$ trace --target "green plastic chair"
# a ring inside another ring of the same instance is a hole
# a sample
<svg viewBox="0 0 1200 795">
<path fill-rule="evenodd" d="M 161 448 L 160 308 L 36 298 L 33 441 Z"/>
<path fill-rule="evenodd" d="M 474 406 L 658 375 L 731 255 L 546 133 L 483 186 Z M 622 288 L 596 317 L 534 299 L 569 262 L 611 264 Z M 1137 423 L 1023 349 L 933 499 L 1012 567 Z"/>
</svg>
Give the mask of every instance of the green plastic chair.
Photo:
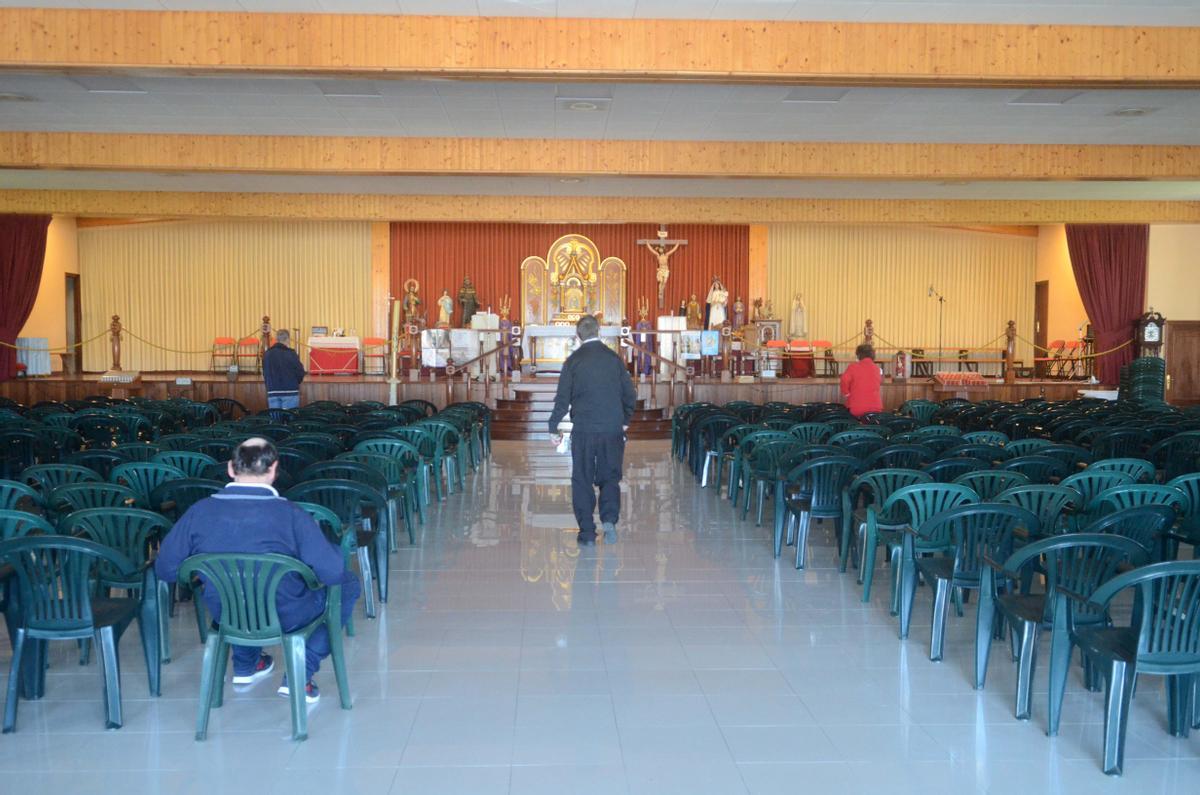
<svg viewBox="0 0 1200 795">
<path fill-rule="evenodd" d="M 1093 436 L 1091 448 L 1096 459 L 1105 459 L 1140 456 L 1143 451 L 1146 440 L 1145 432 L 1138 428 L 1117 428 L 1103 430 Z"/>
<path fill-rule="evenodd" d="M 807 445 L 828 443 L 833 433 L 832 427 L 828 423 L 818 422 L 806 422 L 791 425 L 785 430 L 799 442 Z"/>
<path fill-rule="evenodd" d="M 1100 517 L 1117 510 L 1145 505 L 1166 505 L 1172 507 L 1178 516 L 1186 514 L 1190 507 L 1188 497 L 1178 489 L 1169 486 L 1146 484 L 1132 484 L 1111 487 L 1098 494 L 1088 506 L 1089 515 Z"/>
<path fill-rule="evenodd" d="M 186 477 L 193 478 L 215 479 L 215 475 L 224 470 L 224 466 L 216 459 L 203 453 L 188 451 L 170 450 L 158 453 L 152 459 L 152 463 L 160 463 L 172 466 L 184 472 Z"/>
<path fill-rule="evenodd" d="M 1036 454 L 1042 449 L 1048 447 L 1052 444 L 1051 440 L 1042 438 L 1026 438 L 1022 439 L 1017 439 L 1007 442 L 1004 449 L 1009 458 L 1013 458 Z"/>
<path fill-rule="evenodd" d="M 187 558 L 180 567 L 178 583 L 187 586 L 195 576 L 203 580 L 205 589 L 215 593 L 221 604 L 221 618 L 218 630 L 208 634 L 203 657 L 196 736 L 197 741 L 206 739 L 210 710 L 223 704 L 224 681 L 231 646 L 258 646 L 281 645 L 290 689 L 292 735 L 294 740 L 307 740 L 307 710 L 305 698 L 305 651 L 307 638 L 320 626 L 327 626 L 331 649 L 331 657 L 343 710 L 352 708 L 342 640 L 340 584 L 329 586 L 324 614 L 307 625 L 285 633 L 277 612 L 276 599 L 278 587 L 287 575 L 299 576 L 311 590 L 323 587 L 309 567 L 297 559 L 277 554 L 203 554 Z"/>
<path fill-rule="evenodd" d="M 333 511 L 319 504 L 307 502 L 296 502 L 297 506 L 305 510 L 316 522 L 329 542 L 340 549 L 342 553 L 344 566 L 349 570 L 352 559 L 358 558 L 363 580 L 364 594 L 368 617 L 375 616 L 373 575 L 370 570 L 369 557 L 365 548 L 358 547 L 354 533 L 347 532 L 341 521 Z M 354 616 L 350 616 L 345 628 L 348 636 L 355 636 Z"/>
<path fill-rule="evenodd" d="M 386 523 L 388 507 L 386 497 L 377 490 L 361 482 L 342 479 L 319 479 L 302 482 L 287 491 L 286 498 L 298 502 L 311 502 L 328 508 L 337 516 L 347 530 L 354 528 L 357 547 L 369 549 L 369 563 L 376 582 L 380 603 L 386 603 L 388 595 L 389 546 L 385 527 L 381 529 L 374 526 L 372 521 Z M 369 573 L 363 570 L 364 581 Z M 375 617 L 371 612 L 367 617 Z"/>
<path fill-rule="evenodd" d="M 1116 486 L 1133 484 L 1135 481 L 1133 476 L 1127 473 L 1114 470 L 1098 470 L 1090 468 L 1069 476 L 1060 481 L 1059 486 L 1071 488 L 1079 494 L 1080 498 L 1076 505 L 1083 507 L 1089 506 L 1099 494 L 1108 489 Z M 1072 517 L 1071 527 L 1077 530 L 1096 518 L 1082 511 Z"/>
<path fill-rule="evenodd" d="M 107 480 L 113 468 L 121 463 L 125 463 L 125 459 L 110 450 L 93 449 L 91 450 L 84 450 L 67 455 L 62 459 L 62 463 L 73 464 L 86 467 L 97 473 L 103 480 Z"/>
<path fill-rule="evenodd" d="M 148 502 L 149 508 L 176 522 L 191 506 L 203 499 L 218 493 L 223 489 L 225 484 L 220 481 L 201 478 L 181 478 L 164 481 L 153 488 Z"/>
<path fill-rule="evenodd" d="M 1179 539 L 1192 545 L 1195 554 L 1200 555 L 1200 473 L 1189 473 L 1170 480 L 1167 485 L 1180 491 L 1188 497 L 1188 510 L 1179 517 Z"/>
<path fill-rule="evenodd" d="M 966 432 L 962 436 L 962 442 L 972 444 L 985 444 L 1003 447 L 1009 442 L 1008 436 L 1002 432 L 990 430 Z"/>
<path fill-rule="evenodd" d="M 861 559 L 857 561 L 859 569 L 858 582 L 862 584 L 864 575 L 867 538 L 868 510 L 876 510 L 875 523 L 877 532 L 897 532 L 903 527 L 904 517 L 879 514 L 883 504 L 892 493 L 905 486 L 933 482 L 929 475 L 919 470 L 901 469 L 875 469 L 857 476 L 843 494 L 842 526 L 839 571 L 844 573 L 847 568 L 852 544 L 856 545 Z M 856 524 L 858 532 L 852 536 L 852 528 Z"/>
<path fill-rule="evenodd" d="M 923 445 L 907 443 L 896 443 L 893 436 L 892 443 L 870 455 L 866 460 L 865 469 L 919 469 L 934 460 L 935 454 L 933 450 Z"/>
<path fill-rule="evenodd" d="M 59 517 L 75 511 L 93 508 L 144 507 L 139 503 L 136 493 L 126 487 L 111 483 L 95 482 L 62 485 L 54 489 L 47 495 L 45 503 L 48 510 Z"/>
<path fill-rule="evenodd" d="M 964 473 L 952 482 L 969 487 L 978 494 L 981 500 L 992 501 L 1001 493 L 1010 489 L 1021 486 L 1030 485 L 1027 477 L 1019 472 L 1003 470 L 987 469 Z"/>
<path fill-rule="evenodd" d="M 1023 721 L 1030 718 L 1039 633 L 1044 629 L 1052 631 L 1047 735 L 1054 736 L 1058 731 L 1071 654 L 1070 626 L 1105 625 L 1109 623 L 1108 613 L 1069 603 L 1059 589 L 1089 593 L 1116 574 L 1121 565 L 1143 566 L 1148 560 L 1147 551 L 1134 541 L 1120 536 L 1086 533 L 1075 533 L 1048 538 L 1026 545 L 1003 561 L 990 557 L 984 570 L 976 622 L 975 687 L 980 690 L 985 684 L 989 655 L 997 617 L 1002 617 L 1011 626 L 1018 641 L 1017 650 L 1018 675 L 1015 696 L 1015 716 Z M 1045 585 L 1042 593 L 1032 593 L 1015 585 L 1028 580 L 1035 567 L 1043 573 Z"/>
<path fill-rule="evenodd" d="M 121 456 L 126 462 L 148 462 L 152 460 L 154 456 L 162 450 L 158 445 L 140 442 L 118 444 L 111 450 Z"/>
<path fill-rule="evenodd" d="M 1036 534 L 1038 525 L 1036 516 L 1018 506 L 982 503 L 961 505 L 936 514 L 917 528 L 910 528 L 905 532 L 902 555 L 904 578 L 901 595 L 900 634 L 901 639 L 908 637 L 918 572 L 934 585 L 933 615 L 929 658 L 939 662 L 944 656 L 945 630 L 951 592 L 960 593 L 962 589 L 981 589 L 986 558 L 1005 559 L 1012 553 L 1014 530 L 1023 527 Z M 934 551 L 934 555 L 925 557 L 918 555 L 918 550 Z M 949 554 L 937 554 L 943 549 Z"/>
<path fill-rule="evenodd" d="M 861 470 L 861 461 L 850 456 L 829 455 L 820 457 L 800 465 L 789 472 L 783 482 L 783 506 L 786 511 L 787 535 L 791 539 L 793 522 L 797 526 L 794 541 L 796 549 L 795 569 L 805 568 L 809 530 L 812 518 L 844 520 L 843 511 L 845 506 L 844 493 Z M 778 556 L 783 529 L 777 521 L 775 532 L 775 549 Z"/>
<path fill-rule="evenodd" d="M 414 501 L 419 520 L 423 525 L 426 520 L 426 507 L 429 501 L 429 470 L 432 464 L 425 460 L 417 446 L 403 439 L 377 438 L 363 440 L 356 443 L 351 452 L 381 455 L 399 463 L 411 477 L 411 490 L 416 491 Z"/>
<path fill-rule="evenodd" d="M 367 464 L 342 459 L 318 462 L 304 469 L 297 478 L 299 482 L 323 479 L 340 479 L 357 481 L 374 489 L 387 501 L 387 522 L 385 530 L 388 538 L 389 551 L 398 551 L 397 532 L 399 519 L 398 502 L 385 475 L 377 469 Z M 411 526 L 408 529 L 410 544 L 415 542 Z"/>
<path fill-rule="evenodd" d="M 82 466 L 70 464 L 57 463 L 36 465 L 25 468 L 20 474 L 19 478 L 21 482 L 34 486 L 44 497 L 55 488 L 62 485 L 87 482 L 102 482 L 101 477 L 94 471 Z"/>
<path fill-rule="evenodd" d="M 101 594 L 107 596 L 110 589 L 124 590 L 131 596 L 142 597 L 142 588 L 149 587 L 145 594 L 146 599 L 160 599 L 149 550 L 161 542 L 173 524 L 160 514 L 143 509 L 119 507 L 86 508 L 70 513 L 59 520 L 58 530 L 61 535 L 81 537 L 115 550 L 134 565 L 135 571 L 122 570 L 108 562 L 99 562 L 93 579 Z M 155 610 L 159 623 L 160 662 L 170 660 L 168 614 L 170 609 L 160 601 Z M 160 674 L 158 669 L 151 671 L 151 690 L 154 695 L 159 695 Z M 83 662 L 87 660 L 86 645 Z"/>
<path fill-rule="evenodd" d="M 194 434 L 180 433 L 161 435 L 155 442 L 163 451 L 183 451 L 188 449 L 193 444 L 197 442 L 202 441 L 203 437 Z"/>
<path fill-rule="evenodd" d="M 1200 454 L 1200 431 L 1185 431 L 1171 436 L 1153 445 L 1147 452 L 1147 458 L 1164 472 L 1163 479 L 1169 481 L 1183 475 L 1195 472 L 1197 468 L 1197 458 Z"/>
<path fill-rule="evenodd" d="M 452 493 L 451 482 L 456 481 L 460 492 L 465 490 L 465 475 L 468 464 L 467 445 L 463 445 L 460 431 L 453 423 L 436 418 L 421 420 L 409 427 L 423 430 L 431 434 L 441 451 L 446 468 L 445 475 L 448 493 Z"/>
<path fill-rule="evenodd" d="M 1096 460 L 1084 471 L 1116 471 L 1128 474 L 1138 483 L 1152 483 L 1155 476 L 1155 468 L 1153 463 L 1144 459 L 1136 458 L 1112 458 L 1103 460 Z"/>
<path fill-rule="evenodd" d="M 1072 641 L 1092 660 L 1104 666 L 1107 684 L 1103 769 L 1106 774 L 1120 775 L 1122 771 L 1127 720 L 1135 682 L 1138 675 L 1167 675 L 1168 725 L 1171 735 L 1186 737 L 1194 719 L 1192 707 L 1197 677 L 1200 670 L 1200 561 L 1158 563 L 1141 567 L 1110 579 L 1089 595 L 1063 591 L 1066 596 L 1092 610 L 1106 611 L 1116 596 L 1127 589 L 1135 589 L 1133 616 L 1129 626 L 1079 626 L 1072 630 Z"/>
<path fill-rule="evenodd" d="M 1007 458 L 1002 447 L 997 445 L 981 443 L 964 443 L 960 441 L 956 445 L 941 452 L 941 458 L 976 458 L 987 462 L 991 465 L 996 465 Z"/>
<path fill-rule="evenodd" d="M 922 469 L 932 477 L 935 482 L 952 483 L 962 476 L 969 473 L 987 469 L 991 466 L 990 462 L 975 458 L 962 457 L 958 458 L 946 458 L 932 462 Z"/>
<path fill-rule="evenodd" d="M 153 680 L 160 661 L 156 600 L 144 595 L 156 593 L 152 565 L 140 570 L 121 553 L 89 540 L 59 536 L 33 536 L 0 542 L 0 556 L 14 568 L 19 590 L 19 615 L 12 639 L 13 653 L 8 680 L 3 732 L 15 730 L 18 705 L 20 668 L 31 665 L 39 678 L 44 680 L 45 643 L 52 640 L 88 640 L 98 637 L 104 674 L 107 729 L 120 728 L 123 722 L 117 648 L 124 630 L 136 619 L 139 625 L 151 693 L 157 695 L 158 682 Z M 105 598 L 92 596 L 92 576 L 105 564 L 131 578 L 145 576 L 141 598 Z M 38 685 L 38 693 L 42 692 L 44 681 Z"/>
<path fill-rule="evenodd" d="M 110 481 L 131 488 L 145 504 L 152 504 L 151 496 L 155 488 L 166 481 L 187 478 L 186 473 L 176 467 L 158 463 L 146 462 L 133 462 L 115 466 L 110 475 Z"/>
<path fill-rule="evenodd" d="M 36 510 L 44 505 L 44 499 L 43 495 L 24 483 L 10 480 L 0 480 L 0 509 L 17 509 L 22 505 L 31 510 Z"/>
<path fill-rule="evenodd" d="M 994 497 L 993 502 L 1016 505 L 1034 513 L 1039 519 L 1040 532 L 1049 536 L 1058 532 L 1064 518 L 1068 512 L 1081 506 L 1083 500 L 1074 489 L 1059 485 L 1031 484 L 1009 488 Z"/>
<path fill-rule="evenodd" d="M 418 469 L 406 467 L 402 461 L 380 453 L 358 452 L 351 451 L 339 455 L 334 461 L 347 461 L 365 465 L 382 474 L 386 480 L 390 498 L 397 501 L 401 509 L 402 517 L 409 534 L 410 545 L 415 543 L 414 526 L 414 511 L 418 504 L 416 476 Z"/>
<path fill-rule="evenodd" d="M 1168 534 L 1175 522 L 1178 515 L 1174 506 L 1159 504 L 1146 504 L 1121 509 L 1104 514 L 1083 528 L 1083 532 L 1097 534 L 1111 534 L 1129 538 L 1145 548 L 1149 557 L 1152 562 L 1160 562 L 1168 559 L 1168 550 L 1173 551 L 1173 546 L 1168 543 Z"/>
<path fill-rule="evenodd" d="M 1094 459 L 1093 453 L 1085 448 L 1072 444 L 1051 444 L 1038 450 L 1036 454 L 1053 458 L 1067 465 L 1069 471 L 1073 473 L 1078 472 L 1080 468 L 1090 465 Z"/>
<path fill-rule="evenodd" d="M 737 506 L 737 498 L 743 489 L 749 492 L 749 458 L 757 445 L 775 442 L 786 442 L 796 446 L 796 439 L 787 432 L 765 430 L 757 430 L 742 437 L 735 452 L 730 472 L 730 483 L 727 496 L 733 505 Z M 748 492 L 746 497 L 748 501 Z"/>
<path fill-rule="evenodd" d="M 904 402 L 900 408 L 900 413 L 913 418 L 923 426 L 928 426 L 935 413 L 941 408 L 939 404 L 933 401 L 922 399 L 911 399 Z"/>
<path fill-rule="evenodd" d="M 450 469 L 452 465 L 439 436 L 429 428 L 414 426 L 404 426 L 391 429 L 392 433 L 416 447 L 426 465 L 424 469 L 424 478 L 432 481 L 434 488 L 433 492 L 439 502 L 443 501 L 446 495 L 451 489 Z M 426 496 L 430 493 L 428 482 L 424 488 Z M 446 484 L 443 490 L 443 475 L 446 475 Z M 357 443 L 354 449 L 359 449 Z"/>
<path fill-rule="evenodd" d="M 888 545 L 892 576 L 891 614 L 898 614 L 900 608 L 901 556 L 903 530 L 918 528 L 931 517 L 942 511 L 961 505 L 979 502 L 978 495 L 965 486 L 930 482 L 902 487 L 891 494 L 877 513 L 874 509 L 868 510 L 863 575 L 864 581 L 863 602 L 869 602 L 874 572 L 876 545 L 881 541 Z M 879 515 L 897 518 L 902 523 L 899 530 L 882 532 L 878 520 Z"/>
<path fill-rule="evenodd" d="M 1061 479 L 1066 477 L 1070 474 L 1070 470 L 1066 464 L 1059 460 L 1051 457 L 1033 454 L 1007 459 L 1000 467 L 1006 470 L 1018 472 L 1026 476 L 1031 483 L 1050 484 L 1053 479 Z"/>
</svg>

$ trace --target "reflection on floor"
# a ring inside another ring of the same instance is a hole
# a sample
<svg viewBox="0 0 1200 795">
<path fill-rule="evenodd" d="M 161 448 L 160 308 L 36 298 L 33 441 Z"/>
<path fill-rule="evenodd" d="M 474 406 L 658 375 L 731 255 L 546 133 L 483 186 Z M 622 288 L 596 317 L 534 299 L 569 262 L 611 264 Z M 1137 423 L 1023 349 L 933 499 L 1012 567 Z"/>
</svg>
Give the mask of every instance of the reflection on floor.
<svg viewBox="0 0 1200 795">
<path fill-rule="evenodd" d="M 71 643 L 54 649 L 45 700 L 22 703 L 16 733 L 0 737 L 0 791 L 51 793 L 163 792 L 418 793 L 819 793 L 1195 792 L 1200 784 L 1200 732 L 1185 740 L 1167 736 L 1161 682 L 1143 678 L 1130 726 L 1124 779 L 1107 779 L 1100 771 L 1102 699 L 1072 679 L 1059 738 L 1046 738 L 1044 663 L 1031 722 L 1012 719 L 1014 669 L 997 643 L 985 692 L 974 692 L 968 682 L 974 609 L 952 622 L 945 663 L 927 661 L 929 593 L 919 592 L 911 639 L 900 643 L 881 588 L 870 605 L 861 605 L 853 576 L 836 573 L 829 531 L 815 528 L 810 568 L 802 573 L 770 557 L 766 530 L 734 518 L 729 504 L 669 459 L 665 442 L 636 442 L 628 450 L 621 541 L 577 550 L 569 504 L 569 463 L 546 446 L 498 442 L 490 465 L 470 477 L 467 491 L 434 508 L 416 543 L 393 556 L 392 599 L 377 621 L 358 620 L 359 635 L 348 642 L 355 709 L 341 711 L 329 671 L 317 675 L 326 695 L 310 716 L 310 740 L 290 743 L 287 707 L 270 680 L 227 698 L 213 713 L 208 742 L 193 741 L 200 650 L 189 610 L 181 610 L 171 625 L 177 658 L 164 671 L 163 697 L 148 700 L 136 630 L 123 642 L 125 728 L 104 732 L 99 667 L 80 668 Z M 0 644 L 0 671 L 7 673 L 9 650 Z"/>
</svg>

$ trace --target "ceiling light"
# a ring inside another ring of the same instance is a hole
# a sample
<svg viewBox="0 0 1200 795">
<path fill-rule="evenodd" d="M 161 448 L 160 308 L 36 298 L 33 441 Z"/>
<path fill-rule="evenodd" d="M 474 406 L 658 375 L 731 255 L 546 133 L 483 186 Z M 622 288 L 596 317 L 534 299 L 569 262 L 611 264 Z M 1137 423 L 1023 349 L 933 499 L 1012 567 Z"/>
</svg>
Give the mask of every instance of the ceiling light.
<svg viewBox="0 0 1200 795">
<path fill-rule="evenodd" d="M 561 177 L 558 181 L 563 184 L 577 184 L 583 181 L 580 177 Z"/>
<path fill-rule="evenodd" d="M 1158 108 L 1136 107 L 1121 107 L 1111 112 L 1109 115 L 1122 118 L 1133 117 L 1140 117 L 1155 112 Z"/>
<path fill-rule="evenodd" d="M 1018 106 L 1057 106 L 1062 105 L 1079 96 L 1083 92 L 1067 89 L 1032 89 L 1023 92 L 1009 100 L 1008 104 Z"/>
<path fill-rule="evenodd" d="M 0 101 L 9 102 L 27 102 L 36 101 L 32 96 L 16 93 L 2 92 L 0 95 Z"/>
<path fill-rule="evenodd" d="M 555 97 L 556 109 L 560 111 L 588 112 L 607 111 L 611 105 L 612 101 L 611 97 Z"/>
</svg>

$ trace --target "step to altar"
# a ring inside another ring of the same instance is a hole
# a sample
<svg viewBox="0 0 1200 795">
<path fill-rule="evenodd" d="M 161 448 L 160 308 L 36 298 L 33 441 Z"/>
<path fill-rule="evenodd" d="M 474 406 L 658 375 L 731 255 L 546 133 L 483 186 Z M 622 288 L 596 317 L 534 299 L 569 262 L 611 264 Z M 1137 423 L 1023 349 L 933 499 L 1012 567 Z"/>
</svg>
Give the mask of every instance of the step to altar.
<svg viewBox="0 0 1200 795">
<path fill-rule="evenodd" d="M 554 396 L 557 389 L 557 378 L 547 378 L 543 376 L 534 381 L 511 385 L 512 397 L 498 399 L 492 415 L 491 430 L 492 438 L 498 440 L 547 441 L 550 437 L 547 424 L 553 408 Z M 647 408 L 645 399 L 639 399 L 626 434 L 628 439 L 669 439 L 671 424 L 664 408 Z"/>
</svg>

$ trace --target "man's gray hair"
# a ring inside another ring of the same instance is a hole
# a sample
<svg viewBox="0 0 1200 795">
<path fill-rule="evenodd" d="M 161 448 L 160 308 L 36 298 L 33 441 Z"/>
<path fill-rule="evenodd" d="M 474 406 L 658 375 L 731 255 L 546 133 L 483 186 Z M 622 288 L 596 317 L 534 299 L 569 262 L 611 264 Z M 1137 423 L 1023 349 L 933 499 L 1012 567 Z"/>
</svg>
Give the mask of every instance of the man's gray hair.
<svg viewBox="0 0 1200 795">
<path fill-rule="evenodd" d="M 290 344 L 290 332 L 286 329 L 281 329 L 276 332 L 276 339 L 278 343 L 286 345 Z"/>
<path fill-rule="evenodd" d="M 577 336 L 582 342 L 597 337 L 599 333 L 599 323 L 594 316 L 585 314 L 578 321 L 576 327 Z"/>
</svg>

